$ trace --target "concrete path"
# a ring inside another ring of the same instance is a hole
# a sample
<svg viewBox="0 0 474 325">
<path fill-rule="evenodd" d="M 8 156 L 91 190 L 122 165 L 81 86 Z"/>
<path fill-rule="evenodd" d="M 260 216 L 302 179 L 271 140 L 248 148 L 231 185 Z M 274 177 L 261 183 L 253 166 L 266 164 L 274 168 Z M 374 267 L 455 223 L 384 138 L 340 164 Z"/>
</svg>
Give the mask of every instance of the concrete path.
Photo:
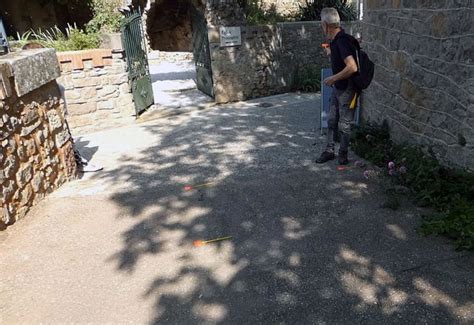
<svg viewBox="0 0 474 325">
<path fill-rule="evenodd" d="M 212 98 L 200 92 L 196 86 L 196 71 L 194 62 L 188 57 L 184 56 L 173 58 L 172 52 L 158 61 L 150 57 L 150 71 L 155 101 L 157 109 L 164 108 L 178 108 L 205 103 L 212 102 Z"/>
<path fill-rule="evenodd" d="M 259 101 L 234 104 L 89 135 L 79 139 L 85 155 L 106 168 L 103 172 L 89 175 L 66 185 L 43 201 L 24 219 L 0 234 L 0 323 L 81 323 L 246 324 L 470 324 L 474 321 L 473 254 L 454 252 L 443 238 L 421 238 L 416 232 L 420 211 L 406 202 L 398 212 L 380 208 L 385 196 L 377 179 L 363 179 L 362 170 L 337 171 L 333 163 L 318 167 L 312 161 L 325 144 L 316 128 L 318 96 L 283 95 L 262 100 L 274 106 L 258 107 Z M 232 240 L 193 248 L 193 241 L 232 235 Z M 185 192 L 184 185 L 212 183 L 205 187 Z"/>
</svg>

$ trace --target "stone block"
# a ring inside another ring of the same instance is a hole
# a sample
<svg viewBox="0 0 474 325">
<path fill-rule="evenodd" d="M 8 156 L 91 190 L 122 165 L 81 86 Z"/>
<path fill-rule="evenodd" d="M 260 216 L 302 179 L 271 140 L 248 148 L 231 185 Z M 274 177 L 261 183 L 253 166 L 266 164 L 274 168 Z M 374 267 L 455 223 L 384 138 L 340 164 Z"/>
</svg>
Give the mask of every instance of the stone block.
<svg viewBox="0 0 474 325">
<path fill-rule="evenodd" d="M 108 96 L 113 94 L 117 91 L 117 87 L 113 85 L 105 85 L 104 87 L 97 92 L 97 97 L 100 99 L 102 99 Z"/>
<path fill-rule="evenodd" d="M 97 95 L 97 91 L 95 87 L 87 87 L 89 88 L 84 88 L 80 90 L 80 97 L 84 99 L 84 102 L 87 102 L 93 100 Z"/>
<path fill-rule="evenodd" d="M 53 109 L 47 111 L 47 116 L 50 128 L 53 131 L 63 128 L 63 122 L 59 115 L 57 111 Z"/>
<path fill-rule="evenodd" d="M 85 79 L 87 77 L 86 73 L 82 70 L 74 70 L 71 75 L 72 79 Z"/>
<path fill-rule="evenodd" d="M 69 90 L 65 91 L 64 95 L 65 95 L 66 102 L 71 103 L 69 102 L 75 101 L 81 98 L 81 93 L 79 90 L 75 89 L 71 90 Z"/>
<path fill-rule="evenodd" d="M 30 184 L 27 184 L 23 190 L 21 191 L 20 198 L 21 196 L 20 202 L 20 206 L 31 206 L 33 202 L 33 192 Z"/>
<path fill-rule="evenodd" d="M 2 188 L 0 192 L 2 205 L 5 205 L 13 196 L 17 189 L 17 187 L 14 181 L 12 180 L 6 180 L 8 181 L 4 182 Z"/>
<path fill-rule="evenodd" d="M 66 130 L 61 130 L 55 137 L 55 143 L 57 147 L 57 148 L 61 148 L 70 138 L 69 132 Z"/>
<path fill-rule="evenodd" d="M 130 85 L 127 83 L 129 82 L 121 84 L 119 88 L 120 92 L 120 94 L 127 94 L 131 93 Z"/>
<path fill-rule="evenodd" d="M 25 108 L 25 109 L 21 116 L 21 120 L 23 125 L 29 125 L 38 120 L 39 116 L 38 110 L 37 108 L 33 106 L 34 107 Z"/>
<path fill-rule="evenodd" d="M 88 114 L 96 111 L 97 109 L 97 104 L 95 101 L 91 101 L 91 102 L 79 104 L 74 104 L 68 105 L 68 111 L 71 116 L 74 116 Z"/>
<path fill-rule="evenodd" d="M 29 139 L 25 141 L 24 140 L 24 145 L 26 149 L 26 154 L 31 157 L 35 155 L 37 152 L 36 144 L 34 140 L 33 139 Z"/>
<path fill-rule="evenodd" d="M 37 49 L 25 51 L 13 52 L 0 58 L 0 65 L 4 63 L 9 65 L 12 72 L 14 83 L 14 87 L 18 96 L 21 97 L 46 84 L 54 80 L 60 76 L 60 69 L 56 55 L 55 50 L 51 49 Z"/>
<path fill-rule="evenodd" d="M 33 168 L 31 164 L 27 164 L 23 166 L 22 166 L 19 171 L 18 171 L 16 176 L 17 182 L 20 188 L 24 187 L 32 178 L 33 176 Z"/>
<path fill-rule="evenodd" d="M 29 126 L 26 126 L 22 128 L 21 129 L 20 135 L 22 136 L 26 136 L 29 135 L 39 127 L 42 123 L 42 121 L 41 120 L 37 120 L 36 122 Z"/>
<path fill-rule="evenodd" d="M 105 100 L 107 101 L 102 101 L 97 103 L 97 109 L 100 110 L 110 110 L 114 109 L 114 102 L 111 100 Z"/>
<path fill-rule="evenodd" d="M 91 78 L 87 78 L 73 79 L 73 86 L 76 88 L 92 87 L 101 86 L 102 84 L 101 78 L 95 77 L 89 77 Z"/>
<path fill-rule="evenodd" d="M 17 155 L 8 155 L 5 159 L 4 164 L 2 167 L 4 173 L 4 177 L 7 178 L 11 178 L 15 173 L 19 166 L 19 162 L 17 157 L 15 156 Z"/>
<path fill-rule="evenodd" d="M 13 214 L 9 211 L 8 206 L 3 206 L 1 209 L 0 222 L 6 225 L 7 225 L 11 224 L 14 220 Z"/>
<path fill-rule="evenodd" d="M 98 77 L 103 76 L 108 74 L 108 71 L 106 69 L 102 68 L 95 68 L 87 74 L 91 77 Z"/>
<path fill-rule="evenodd" d="M 125 73 L 122 73 L 114 75 L 108 77 L 108 84 L 113 85 L 120 85 L 125 83 L 128 84 L 128 75 Z"/>
<path fill-rule="evenodd" d="M 66 90 L 70 90 L 74 89 L 74 83 L 71 75 L 69 74 L 65 74 L 67 75 L 63 75 L 57 80 L 59 85 L 63 87 Z"/>
</svg>

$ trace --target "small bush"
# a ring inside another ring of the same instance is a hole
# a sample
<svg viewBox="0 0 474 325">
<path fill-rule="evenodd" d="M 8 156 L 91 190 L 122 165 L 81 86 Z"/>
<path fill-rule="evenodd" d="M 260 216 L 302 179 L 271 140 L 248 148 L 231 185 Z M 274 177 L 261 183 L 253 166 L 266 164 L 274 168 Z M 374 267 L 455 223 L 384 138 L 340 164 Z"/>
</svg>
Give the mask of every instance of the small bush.
<svg viewBox="0 0 474 325">
<path fill-rule="evenodd" d="M 405 172 L 394 175 L 397 182 L 409 188 L 413 193 L 416 200 L 419 205 L 432 208 L 437 212 L 430 216 L 425 216 L 420 230 L 422 234 L 443 234 L 454 240 L 455 245 L 457 249 L 474 249 L 474 175 L 466 171 L 452 169 L 442 166 L 432 155 L 428 155 L 418 148 L 411 146 L 394 144 L 390 139 L 390 135 L 387 123 L 382 126 L 367 124 L 355 130 L 352 141 L 352 148 L 360 156 L 381 167 L 386 166 L 389 162 L 393 162 L 395 166 L 403 166 Z"/>
<path fill-rule="evenodd" d="M 320 66 L 313 64 L 312 65 L 308 65 L 302 68 L 298 68 L 296 74 L 294 82 L 293 90 L 305 92 L 315 92 L 319 91 L 321 86 L 320 83 Z"/>
<path fill-rule="evenodd" d="M 120 27 L 121 21 L 123 17 L 117 9 L 121 6 L 122 2 L 121 0 L 91 0 L 91 8 L 93 12 L 93 16 L 92 20 L 87 23 L 86 29 L 88 33 L 92 33 L 92 34 L 101 32 L 104 33 L 114 33 L 120 31 Z"/>
<path fill-rule="evenodd" d="M 287 17 L 282 15 L 278 13 L 275 5 L 272 5 L 268 10 L 264 10 L 260 0 L 241 0 L 241 5 L 244 9 L 246 20 L 247 25 L 271 25 L 280 22 L 291 21 L 295 19 L 292 17 Z"/>
<path fill-rule="evenodd" d="M 17 35 L 18 40 L 14 43 L 17 47 L 21 47 L 28 43 L 33 42 L 37 43 L 47 48 L 53 48 L 57 51 L 68 51 L 90 49 L 97 48 L 99 45 L 99 39 L 98 34 L 90 34 L 74 26 L 69 25 L 65 32 L 61 31 L 58 27 L 51 28 L 46 30 L 28 31 L 21 35 Z"/>
</svg>

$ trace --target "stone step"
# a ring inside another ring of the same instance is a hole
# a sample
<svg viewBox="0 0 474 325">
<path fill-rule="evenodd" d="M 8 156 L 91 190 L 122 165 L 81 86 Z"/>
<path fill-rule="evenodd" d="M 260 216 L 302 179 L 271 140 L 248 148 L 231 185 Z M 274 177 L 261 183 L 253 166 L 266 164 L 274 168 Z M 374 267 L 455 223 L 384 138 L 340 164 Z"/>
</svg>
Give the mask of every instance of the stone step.
<svg viewBox="0 0 474 325">
<path fill-rule="evenodd" d="M 188 61 L 192 62 L 193 60 L 193 53 L 191 52 L 169 52 L 157 51 L 153 51 L 148 54 L 148 60 L 151 61 L 159 63 L 162 62 L 184 62 Z"/>
</svg>

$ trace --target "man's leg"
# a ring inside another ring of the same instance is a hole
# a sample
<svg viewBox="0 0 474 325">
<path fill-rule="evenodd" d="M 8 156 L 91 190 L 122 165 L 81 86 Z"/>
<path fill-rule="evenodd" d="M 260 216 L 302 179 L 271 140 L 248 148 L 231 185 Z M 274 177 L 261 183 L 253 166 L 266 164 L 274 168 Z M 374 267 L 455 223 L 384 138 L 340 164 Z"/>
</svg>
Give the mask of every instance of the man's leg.
<svg viewBox="0 0 474 325">
<path fill-rule="evenodd" d="M 339 164 L 343 165 L 348 164 L 348 152 L 351 133 L 351 126 L 353 122 L 355 114 L 355 103 L 357 98 L 357 94 L 354 88 L 350 85 L 346 90 L 338 94 L 338 100 L 340 104 L 340 118 L 338 124 L 338 128 L 341 133 L 341 137 L 339 153 Z"/>
<path fill-rule="evenodd" d="M 316 161 L 316 163 L 324 163 L 330 160 L 335 159 L 335 141 L 337 133 L 338 124 L 339 118 L 339 106 L 338 97 L 336 93 L 339 90 L 333 88 L 332 94 L 330 100 L 330 108 L 328 118 L 328 123 L 327 142 L 326 147 L 324 151 L 321 155 Z"/>
</svg>

